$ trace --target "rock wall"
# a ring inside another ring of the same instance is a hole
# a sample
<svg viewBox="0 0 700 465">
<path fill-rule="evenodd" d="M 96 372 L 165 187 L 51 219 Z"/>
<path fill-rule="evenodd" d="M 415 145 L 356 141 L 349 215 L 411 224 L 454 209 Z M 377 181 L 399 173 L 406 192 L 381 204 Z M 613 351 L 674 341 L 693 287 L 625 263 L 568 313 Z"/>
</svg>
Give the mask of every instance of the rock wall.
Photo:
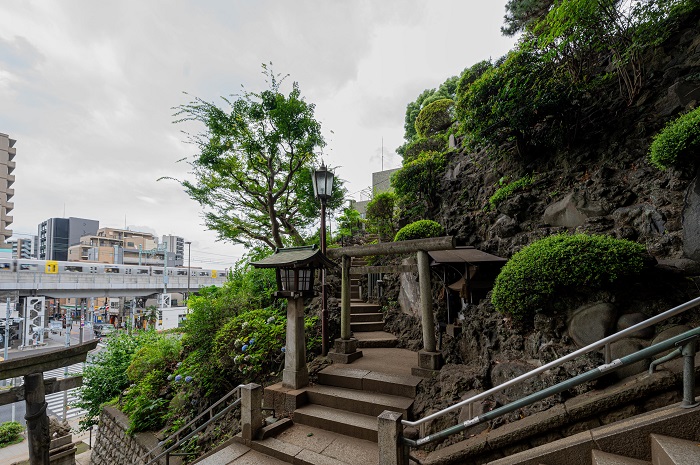
<svg viewBox="0 0 700 465">
<path fill-rule="evenodd" d="M 91 465 L 102 465 L 135 464 L 142 463 L 138 460 L 144 456 L 147 452 L 158 445 L 158 440 L 152 433 L 137 433 L 132 436 L 125 434 L 129 424 L 128 417 L 115 408 L 107 405 L 102 411 L 95 445 L 91 455 Z M 179 458 L 170 458 L 170 463 L 174 465 L 180 463 Z M 164 464 L 164 459 L 159 463 Z"/>
</svg>

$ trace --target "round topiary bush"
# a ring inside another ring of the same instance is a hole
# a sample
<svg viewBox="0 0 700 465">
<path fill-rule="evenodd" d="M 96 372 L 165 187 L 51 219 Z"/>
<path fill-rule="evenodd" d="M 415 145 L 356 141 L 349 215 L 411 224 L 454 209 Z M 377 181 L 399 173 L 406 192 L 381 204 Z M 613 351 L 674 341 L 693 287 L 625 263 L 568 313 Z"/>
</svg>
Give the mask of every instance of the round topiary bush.
<svg viewBox="0 0 700 465">
<path fill-rule="evenodd" d="M 510 259 L 502 269 L 495 282 L 491 300 L 497 311 L 510 315 L 518 319 L 531 315 L 537 309 L 542 307 L 559 292 L 582 288 L 599 287 L 607 283 L 611 283 L 623 277 L 639 273 L 644 265 L 643 255 L 645 247 L 637 243 L 608 236 L 579 234 L 571 235 L 563 234 L 548 237 L 535 242 L 524 248 Z"/>
<path fill-rule="evenodd" d="M 446 129 L 453 123 L 453 116 L 454 100 L 445 98 L 434 101 L 423 108 L 418 115 L 415 122 L 415 127 L 416 131 L 420 137 L 426 137 Z"/>
<path fill-rule="evenodd" d="M 430 220 L 420 220 L 409 224 L 400 229 L 395 236 L 394 241 L 399 241 L 437 237 L 442 237 L 445 233 L 444 228 L 437 222 Z"/>
<path fill-rule="evenodd" d="M 655 136 L 650 148 L 650 163 L 659 169 L 663 170 L 671 166 L 681 157 L 691 151 L 700 149 L 700 106 L 672 121 L 660 132 Z"/>
</svg>

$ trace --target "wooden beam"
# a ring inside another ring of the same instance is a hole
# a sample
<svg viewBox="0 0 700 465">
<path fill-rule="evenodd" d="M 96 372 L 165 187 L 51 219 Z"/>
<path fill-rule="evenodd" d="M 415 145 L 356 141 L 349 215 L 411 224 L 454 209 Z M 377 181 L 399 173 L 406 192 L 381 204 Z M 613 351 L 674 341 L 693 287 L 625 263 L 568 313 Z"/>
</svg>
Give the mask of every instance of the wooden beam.
<svg viewBox="0 0 700 465">
<path fill-rule="evenodd" d="M 362 274 L 377 273 L 394 273 L 415 272 L 419 271 L 417 265 L 390 265 L 388 266 L 368 266 L 354 267 L 350 268 L 350 275 Z"/>
<path fill-rule="evenodd" d="M 82 386 L 83 382 L 83 375 L 77 375 L 58 380 L 56 378 L 44 379 L 45 394 L 51 394 L 63 391 Z M 24 386 L 16 386 L 8 390 L 0 391 L 0 405 L 6 405 L 25 400 L 25 393 Z"/>
<path fill-rule="evenodd" d="M 23 376 L 34 373 L 41 373 L 74 364 L 84 362 L 89 351 L 95 349 L 99 341 L 95 339 L 79 345 L 45 351 L 18 358 L 0 362 L 0 379 L 5 379 Z"/>
<path fill-rule="evenodd" d="M 454 249 L 456 242 L 454 236 L 443 236 L 445 237 L 410 240 L 405 241 L 381 243 L 358 246 L 327 249 L 326 255 L 328 258 L 335 259 L 345 256 L 352 257 L 360 257 L 376 255 L 383 255 L 413 253 L 421 251 L 427 252 L 429 251 Z"/>
</svg>

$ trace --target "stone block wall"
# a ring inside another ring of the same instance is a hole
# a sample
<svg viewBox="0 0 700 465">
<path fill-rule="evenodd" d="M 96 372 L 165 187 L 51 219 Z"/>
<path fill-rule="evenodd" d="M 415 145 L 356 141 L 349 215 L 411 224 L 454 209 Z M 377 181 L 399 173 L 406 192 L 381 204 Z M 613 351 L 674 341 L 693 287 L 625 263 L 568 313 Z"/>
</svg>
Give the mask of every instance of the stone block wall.
<svg viewBox="0 0 700 465">
<path fill-rule="evenodd" d="M 91 465 L 140 464 L 139 459 L 158 444 L 158 439 L 151 433 L 137 433 L 132 436 L 125 434 L 129 424 L 128 417 L 114 407 L 106 406 L 102 412 L 95 445 L 91 457 Z M 171 465 L 180 462 L 174 458 L 170 460 Z M 165 463 L 164 458 L 161 463 Z"/>
</svg>

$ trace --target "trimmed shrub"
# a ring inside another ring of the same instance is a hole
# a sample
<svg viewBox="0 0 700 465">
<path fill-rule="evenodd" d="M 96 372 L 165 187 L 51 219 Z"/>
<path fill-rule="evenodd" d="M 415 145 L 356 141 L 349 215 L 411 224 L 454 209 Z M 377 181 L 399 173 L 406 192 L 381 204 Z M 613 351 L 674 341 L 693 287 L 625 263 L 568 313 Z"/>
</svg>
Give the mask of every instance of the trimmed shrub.
<svg viewBox="0 0 700 465">
<path fill-rule="evenodd" d="M 523 189 L 529 186 L 535 181 L 535 177 L 531 175 L 530 176 L 526 176 L 508 184 L 500 188 L 490 197 L 489 202 L 491 209 L 495 209 L 500 203 L 510 197 L 515 192 Z"/>
<path fill-rule="evenodd" d="M 642 254 L 646 251 L 644 246 L 631 241 L 605 236 L 580 234 L 570 235 L 563 234 L 548 237 L 532 243 L 513 256 L 502 269 L 495 282 L 491 298 L 492 303 L 498 312 L 510 315 L 517 319 L 534 314 L 535 310 L 543 307 L 560 292 L 584 288 L 597 288 L 616 281 L 623 277 L 637 274 L 642 270 L 644 263 Z"/>
<path fill-rule="evenodd" d="M 418 135 L 424 137 L 434 134 L 449 128 L 453 121 L 453 114 L 454 102 L 452 99 L 445 98 L 434 101 L 422 108 L 415 121 L 415 128 Z"/>
<path fill-rule="evenodd" d="M 402 155 L 404 164 L 413 161 L 420 156 L 421 153 L 426 152 L 443 152 L 448 147 L 448 139 L 446 134 L 437 134 L 430 137 L 420 137 L 405 145 Z"/>
<path fill-rule="evenodd" d="M 664 170 L 676 163 L 678 159 L 687 155 L 692 151 L 700 148 L 700 106 L 670 122 L 655 136 L 650 148 L 650 163 L 659 169 Z"/>
<path fill-rule="evenodd" d="M 21 441 L 21 434 L 24 428 L 19 422 L 11 421 L 0 424 L 0 447 L 4 447 Z"/>
<path fill-rule="evenodd" d="M 445 233 L 444 228 L 437 222 L 430 220 L 420 220 L 405 226 L 398 231 L 393 241 L 400 241 L 418 239 L 443 236 Z"/>
</svg>

